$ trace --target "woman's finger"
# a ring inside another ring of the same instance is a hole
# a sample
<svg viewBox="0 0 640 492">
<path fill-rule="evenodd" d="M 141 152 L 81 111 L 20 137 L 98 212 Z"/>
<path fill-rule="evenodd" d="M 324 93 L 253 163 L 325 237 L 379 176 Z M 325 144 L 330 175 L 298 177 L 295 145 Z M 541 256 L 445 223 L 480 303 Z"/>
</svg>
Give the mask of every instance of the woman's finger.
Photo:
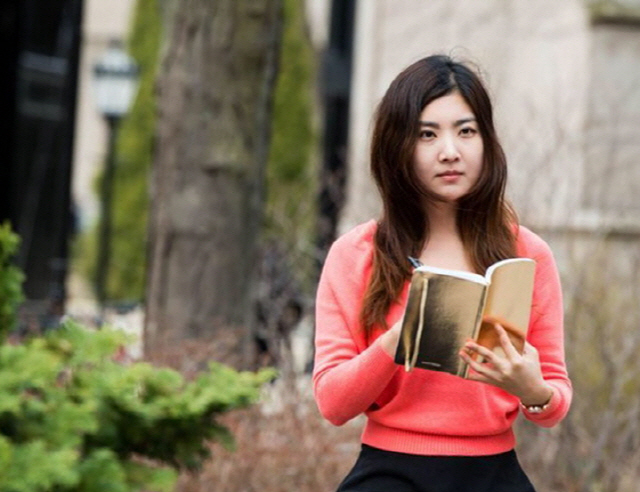
<svg viewBox="0 0 640 492">
<path fill-rule="evenodd" d="M 495 323 L 494 326 L 498 334 L 500 345 L 504 352 L 508 360 L 513 361 L 520 357 L 520 354 L 512 342 L 505 328 L 499 323 Z"/>
<path fill-rule="evenodd" d="M 532 354 L 537 358 L 538 354 L 538 352 L 536 348 L 527 341 L 525 341 L 523 351 L 523 355 L 527 355 Z"/>
<path fill-rule="evenodd" d="M 489 364 L 477 362 L 469 353 L 464 350 L 461 350 L 460 355 L 469 365 L 472 370 L 469 373 L 469 379 L 482 382 L 489 383 L 498 379 L 501 374 Z"/>
<path fill-rule="evenodd" d="M 488 362 L 496 366 L 503 365 L 504 361 L 502 357 L 489 348 L 479 344 L 474 341 L 470 340 L 465 344 L 465 348 L 471 357 L 474 361 L 478 362 L 478 359 Z"/>
</svg>

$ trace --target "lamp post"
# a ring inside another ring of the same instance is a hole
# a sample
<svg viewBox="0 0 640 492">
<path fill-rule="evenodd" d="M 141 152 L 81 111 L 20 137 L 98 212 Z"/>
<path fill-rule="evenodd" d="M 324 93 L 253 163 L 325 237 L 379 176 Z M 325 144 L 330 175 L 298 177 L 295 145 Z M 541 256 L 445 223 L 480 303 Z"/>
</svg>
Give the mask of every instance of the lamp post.
<svg viewBox="0 0 640 492">
<path fill-rule="evenodd" d="M 108 145 L 104 173 L 100 190 L 100 220 L 95 290 L 100 309 L 102 314 L 106 298 L 106 281 L 110 258 L 110 243 L 111 229 L 113 180 L 115 172 L 115 143 L 118 125 L 121 119 L 128 111 L 137 89 L 138 81 L 138 68 L 133 59 L 126 54 L 119 42 L 112 41 L 107 50 L 94 67 L 94 90 L 98 109 L 106 121 L 108 128 Z"/>
</svg>

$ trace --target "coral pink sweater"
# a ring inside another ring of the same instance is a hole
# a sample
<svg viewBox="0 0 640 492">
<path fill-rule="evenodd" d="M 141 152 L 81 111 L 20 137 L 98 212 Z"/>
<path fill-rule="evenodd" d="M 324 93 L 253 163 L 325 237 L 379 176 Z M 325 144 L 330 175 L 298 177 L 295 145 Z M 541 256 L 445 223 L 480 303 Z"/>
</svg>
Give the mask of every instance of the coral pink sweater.
<svg viewBox="0 0 640 492">
<path fill-rule="evenodd" d="M 359 317 L 364 292 L 372 269 L 373 243 L 376 221 L 370 221 L 355 228 L 341 237 L 332 245 L 325 263 L 318 288 L 316 310 L 316 350 L 313 380 L 315 397 L 321 414 L 335 425 L 341 425 L 364 412 L 368 418 L 362 436 L 363 443 L 386 450 L 422 455 L 485 455 L 501 453 L 514 448 L 515 440 L 512 425 L 519 412 L 519 400 L 503 390 L 481 383 L 466 380 L 445 373 L 419 369 L 407 373 L 374 341 L 383 331 L 375 332 L 370 344 L 366 343 Z M 539 352 L 543 376 L 554 391 L 550 404 L 542 414 L 524 414 L 530 420 L 546 428 L 555 425 L 568 413 L 572 391 L 564 360 L 562 295 L 558 274 L 551 251 L 543 240 L 526 228 L 520 226 L 517 240 L 518 256 L 533 258 L 537 263 L 528 340 Z M 399 299 L 391 308 L 386 319 L 390 327 L 401 318 L 405 307 L 409 285 L 408 281 Z"/>
</svg>

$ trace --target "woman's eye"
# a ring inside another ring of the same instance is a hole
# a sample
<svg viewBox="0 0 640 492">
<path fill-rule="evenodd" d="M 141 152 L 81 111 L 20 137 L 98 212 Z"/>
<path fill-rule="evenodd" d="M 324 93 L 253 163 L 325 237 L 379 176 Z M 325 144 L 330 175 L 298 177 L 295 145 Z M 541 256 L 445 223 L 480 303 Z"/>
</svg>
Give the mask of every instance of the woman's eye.
<svg viewBox="0 0 640 492">
<path fill-rule="evenodd" d="M 471 127 L 465 127 L 460 130 L 461 135 L 466 136 L 471 136 L 477 134 L 477 130 L 475 128 Z"/>
<path fill-rule="evenodd" d="M 429 139 L 435 137 L 435 133 L 433 131 L 429 130 L 421 130 L 419 134 L 419 137 L 422 139 Z"/>
</svg>

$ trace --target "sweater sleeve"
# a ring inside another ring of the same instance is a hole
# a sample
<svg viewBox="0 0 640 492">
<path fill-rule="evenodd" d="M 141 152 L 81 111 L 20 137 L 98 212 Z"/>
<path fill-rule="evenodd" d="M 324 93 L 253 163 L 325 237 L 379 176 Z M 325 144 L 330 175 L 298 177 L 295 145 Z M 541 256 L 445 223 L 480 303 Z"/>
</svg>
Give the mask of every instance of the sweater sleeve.
<svg viewBox="0 0 640 492">
<path fill-rule="evenodd" d="M 530 326 L 528 333 L 528 340 L 538 351 L 540 359 L 542 374 L 545 380 L 553 389 L 553 395 L 545 411 L 541 413 L 532 414 L 525 411 L 524 414 L 527 419 L 543 427 L 551 427 L 557 424 L 567 415 L 572 397 L 572 386 L 567 371 L 565 360 L 563 319 L 564 318 L 562 292 L 558 271 L 551 251 L 547 244 L 541 239 L 527 231 L 534 238 L 531 250 L 526 253 L 537 261 Z"/>
<path fill-rule="evenodd" d="M 323 268 L 317 291 L 316 310 L 315 359 L 313 377 L 314 396 L 321 414 L 334 425 L 341 425 L 367 410 L 382 392 L 399 367 L 378 343 L 366 344 L 364 333 L 359 321 L 359 314 L 373 254 L 366 248 L 361 248 L 348 237 L 335 242 L 329 252 Z"/>
</svg>

